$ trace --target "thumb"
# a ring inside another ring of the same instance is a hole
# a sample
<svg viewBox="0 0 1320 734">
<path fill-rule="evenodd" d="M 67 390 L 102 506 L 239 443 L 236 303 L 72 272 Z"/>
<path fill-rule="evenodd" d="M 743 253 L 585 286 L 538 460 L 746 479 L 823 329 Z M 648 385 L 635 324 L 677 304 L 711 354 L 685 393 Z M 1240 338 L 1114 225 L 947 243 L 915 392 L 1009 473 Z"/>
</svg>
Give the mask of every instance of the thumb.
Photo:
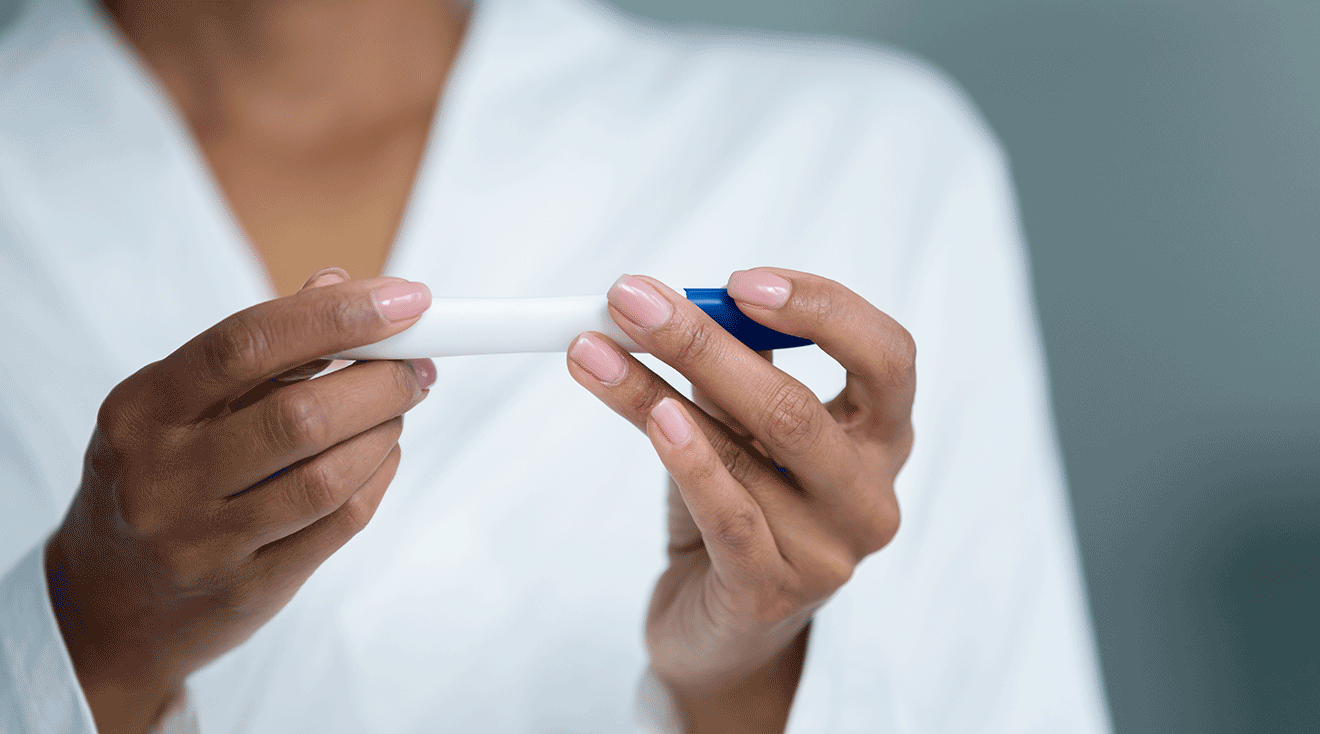
<svg viewBox="0 0 1320 734">
<path fill-rule="evenodd" d="M 326 286 L 350 280 L 349 274 L 343 269 L 336 267 L 328 267 L 317 271 L 311 275 L 299 290 Z"/>
</svg>

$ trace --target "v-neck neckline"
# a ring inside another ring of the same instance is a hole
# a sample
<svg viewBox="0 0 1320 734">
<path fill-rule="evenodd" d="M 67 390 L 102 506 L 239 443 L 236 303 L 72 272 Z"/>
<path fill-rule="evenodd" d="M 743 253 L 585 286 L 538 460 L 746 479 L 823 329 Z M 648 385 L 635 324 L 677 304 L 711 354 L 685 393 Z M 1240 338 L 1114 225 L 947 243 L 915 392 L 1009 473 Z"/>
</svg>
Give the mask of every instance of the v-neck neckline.
<svg viewBox="0 0 1320 734">
<path fill-rule="evenodd" d="M 74 0 L 119 63 L 128 71 L 175 150 L 183 159 L 187 183 L 196 188 L 199 201 L 224 230 L 219 239 L 227 243 L 244 267 L 246 280 L 267 300 L 277 298 L 279 293 L 257 249 L 239 221 L 212 168 L 171 96 L 97 0 Z M 437 102 L 403 211 L 382 270 L 382 275 L 405 274 L 413 252 L 427 236 L 419 210 L 429 198 L 428 194 L 440 188 L 445 167 L 441 165 L 442 151 L 447 147 L 449 123 L 455 115 L 456 103 L 467 86 L 480 38 L 484 33 L 487 3 L 479 0 L 470 3 L 464 31 Z"/>
</svg>

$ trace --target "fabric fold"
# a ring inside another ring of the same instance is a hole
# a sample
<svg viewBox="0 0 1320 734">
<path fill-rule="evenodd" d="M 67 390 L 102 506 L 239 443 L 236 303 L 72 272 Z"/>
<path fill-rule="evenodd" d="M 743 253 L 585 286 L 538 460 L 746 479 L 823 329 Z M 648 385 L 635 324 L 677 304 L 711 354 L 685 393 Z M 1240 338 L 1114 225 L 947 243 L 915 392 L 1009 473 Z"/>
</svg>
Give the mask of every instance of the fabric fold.
<svg viewBox="0 0 1320 734">
<path fill-rule="evenodd" d="M 0 734 L 95 734 L 96 728 L 59 629 L 46 588 L 43 541 L 29 551 L 11 571 L 0 580 Z"/>
</svg>

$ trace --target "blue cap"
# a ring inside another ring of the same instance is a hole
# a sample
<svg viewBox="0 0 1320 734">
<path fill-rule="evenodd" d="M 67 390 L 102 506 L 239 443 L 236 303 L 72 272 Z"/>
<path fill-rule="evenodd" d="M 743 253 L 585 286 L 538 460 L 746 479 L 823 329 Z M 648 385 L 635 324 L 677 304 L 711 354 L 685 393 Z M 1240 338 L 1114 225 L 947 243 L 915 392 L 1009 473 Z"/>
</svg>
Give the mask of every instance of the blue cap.
<svg viewBox="0 0 1320 734">
<path fill-rule="evenodd" d="M 695 304 L 727 331 L 752 350 L 759 351 L 805 346 L 812 344 L 810 340 L 782 333 L 771 329 L 749 318 L 740 310 L 724 288 L 684 288 L 687 299 Z"/>
</svg>

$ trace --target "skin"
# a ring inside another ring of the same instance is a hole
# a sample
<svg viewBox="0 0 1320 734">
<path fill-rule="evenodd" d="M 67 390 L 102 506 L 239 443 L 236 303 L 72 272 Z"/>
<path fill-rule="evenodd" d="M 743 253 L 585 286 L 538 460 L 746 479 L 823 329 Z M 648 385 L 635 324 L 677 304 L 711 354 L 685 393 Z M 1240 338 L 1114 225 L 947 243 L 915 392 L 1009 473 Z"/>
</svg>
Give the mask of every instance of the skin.
<svg viewBox="0 0 1320 734">
<path fill-rule="evenodd" d="M 464 10 L 445 0 L 229 0 L 203 3 L 178 0 L 106 0 L 111 16 L 167 91 L 190 130 L 230 208 L 264 264 L 277 294 L 294 293 L 310 272 L 333 264 L 358 279 L 381 275 L 413 185 L 437 105 L 467 22 Z"/>
<path fill-rule="evenodd" d="M 145 732 L 181 693 L 185 676 L 244 640 L 282 608 L 316 568 L 369 522 L 399 464 L 402 414 L 424 399 L 435 372 L 430 360 L 361 362 L 315 380 L 306 379 L 330 364 L 318 356 L 376 341 L 406 329 L 431 301 L 424 287 L 408 318 L 390 320 L 377 304 L 380 294 L 407 281 L 386 278 L 347 282 L 341 270 L 315 274 L 304 291 L 238 312 L 120 383 L 103 402 L 85 459 L 82 483 L 67 515 L 47 546 L 47 580 L 60 628 L 100 732 Z"/>
<path fill-rule="evenodd" d="M 800 672 L 812 614 L 849 579 L 860 560 L 887 545 L 900 525 L 893 481 L 912 447 L 911 407 L 915 389 L 915 344 L 904 328 L 844 286 L 813 274 L 763 267 L 791 284 L 785 303 L 773 309 L 746 302 L 735 272 L 728 289 L 745 315 L 771 328 L 811 339 L 848 371 L 844 390 L 823 405 L 809 389 L 736 340 L 686 299 L 655 279 L 624 275 L 610 291 L 611 316 L 631 339 L 690 379 L 695 389 L 691 402 L 602 334 L 582 335 L 617 354 L 625 369 L 621 378 L 604 381 L 569 357 L 568 369 L 576 381 L 647 435 L 671 476 L 669 567 L 656 585 L 645 630 L 654 671 L 673 691 L 691 732 L 783 732 Z M 663 324 L 637 324 L 628 317 L 638 312 L 628 292 L 650 285 L 671 311 Z M 676 407 L 681 423 L 676 431 L 659 418 L 664 402 Z"/>
<path fill-rule="evenodd" d="M 279 298 L 234 315 L 116 386 L 100 410 L 78 496 L 47 547 L 48 582 L 62 633 L 101 733 L 145 732 L 181 693 L 185 676 L 243 641 L 283 607 L 316 567 L 366 525 L 395 473 L 403 414 L 425 396 L 433 364 L 361 363 L 308 382 L 329 364 L 317 357 L 397 334 L 416 318 L 385 319 L 374 297 L 397 279 L 379 278 L 413 185 L 430 125 L 466 23 L 463 11 L 441 0 L 234 0 L 224 3 L 135 0 L 108 5 L 111 15 L 174 100 L 236 219 L 261 258 Z M 912 346 L 906 331 L 843 286 L 806 273 L 766 268 L 790 280 L 792 297 L 777 309 L 738 304 L 750 317 L 776 329 L 813 339 L 849 371 L 845 391 L 823 405 L 804 387 L 741 345 L 673 291 L 651 279 L 674 313 L 662 326 L 638 327 L 620 287 L 611 290 L 612 316 L 633 339 L 687 376 L 697 388 L 690 402 L 600 334 L 583 335 L 620 355 L 626 375 L 607 384 L 569 358 L 572 377 L 649 436 L 671 476 L 669 568 L 658 582 L 646 627 L 653 668 L 673 691 L 692 732 L 782 732 L 808 647 L 811 614 L 849 577 L 858 560 L 888 543 L 899 523 L 892 482 L 911 446 Z M 692 436 L 674 445 L 656 418 L 663 398 L 674 398 Z"/>
<path fill-rule="evenodd" d="M 378 340 L 413 323 L 386 321 L 370 294 L 394 279 L 378 280 L 408 197 L 438 100 L 466 22 L 458 7 L 428 0 L 307 0 L 192 3 L 175 0 L 108 2 L 109 15 L 171 97 L 226 200 L 282 298 L 239 313 L 116 386 L 100 410 L 78 495 L 47 547 L 48 583 L 63 636 L 100 732 L 145 732 L 179 693 L 185 675 L 238 644 L 281 608 L 315 568 L 369 519 L 397 467 L 400 415 L 422 397 L 416 371 L 435 375 L 431 362 L 360 364 L 303 386 L 299 382 L 329 365 L 316 357 Z M 308 290 L 295 294 L 307 273 L 335 262 L 349 268 L 314 274 Z M 254 335 L 252 351 L 235 353 L 244 333 Z M 221 484 L 227 493 L 253 488 L 233 498 L 214 494 Z M 312 405 L 310 419 L 290 415 Z M 282 479 L 262 481 L 283 468 Z"/>
</svg>

